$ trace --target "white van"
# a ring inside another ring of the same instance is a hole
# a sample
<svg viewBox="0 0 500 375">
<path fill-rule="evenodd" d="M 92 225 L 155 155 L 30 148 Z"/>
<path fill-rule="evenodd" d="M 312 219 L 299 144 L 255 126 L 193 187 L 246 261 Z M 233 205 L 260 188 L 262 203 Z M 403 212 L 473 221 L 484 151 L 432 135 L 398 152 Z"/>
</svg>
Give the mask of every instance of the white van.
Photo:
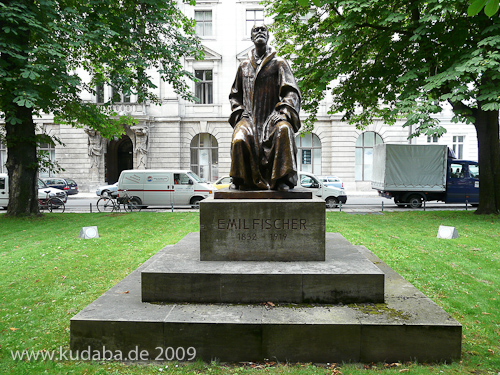
<svg viewBox="0 0 500 375">
<path fill-rule="evenodd" d="M 125 170 L 121 172 L 118 183 L 118 197 L 123 197 L 123 192 L 126 191 L 128 195 L 132 197 L 135 202 L 143 207 L 152 206 L 181 206 L 185 205 L 198 206 L 200 201 L 212 195 L 215 189 L 212 185 L 205 182 L 192 172 L 188 170 Z"/>
<path fill-rule="evenodd" d="M 64 202 L 68 201 L 67 200 L 67 195 L 64 191 L 57 189 L 49 187 L 41 180 L 37 178 L 38 188 L 38 199 L 46 199 L 47 193 L 51 197 L 55 196 L 59 198 Z M 0 208 L 7 208 L 9 201 L 9 181 L 7 173 L 0 173 Z"/>
<path fill-rule="evenodd" d="M 307 189 L 308 190 L 312 190 L 313 194 L 320 197 L 325 200 L 327 208 L 332 208 L 336 207 L 340 203 L 345 204 L 347 200 L 344 189 L 340 189 L 335 187 L 329 186 L 325 186 L 323 182 L 321 182 L 319 178 L 313 174 L 308 172 L 298 172 L 299 186 Z"/>
<path fill-rule="evenodd" d="M 9 192 L 8 175 L 4 173 L 0 173 L 0 208 L 7 208 L 9 200 Z"/>
</svg>

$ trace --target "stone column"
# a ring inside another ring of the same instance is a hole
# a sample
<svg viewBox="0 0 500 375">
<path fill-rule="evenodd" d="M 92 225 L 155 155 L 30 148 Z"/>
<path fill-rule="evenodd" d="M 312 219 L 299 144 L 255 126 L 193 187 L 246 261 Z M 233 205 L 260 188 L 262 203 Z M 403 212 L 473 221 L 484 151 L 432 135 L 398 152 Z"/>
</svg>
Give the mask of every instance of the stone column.
<svg viewBox="0 0 500 375">
<path fill-rule="evenodd" d="M 148 136 L 149 128 L 143 125 L 131 126 L 131 128 L 135 135 L 135 150 L 134 148 L 135 156 L 135 162 L 134 169 L 146 169 L 147 164 L 148 144 Z"/>
</svg>

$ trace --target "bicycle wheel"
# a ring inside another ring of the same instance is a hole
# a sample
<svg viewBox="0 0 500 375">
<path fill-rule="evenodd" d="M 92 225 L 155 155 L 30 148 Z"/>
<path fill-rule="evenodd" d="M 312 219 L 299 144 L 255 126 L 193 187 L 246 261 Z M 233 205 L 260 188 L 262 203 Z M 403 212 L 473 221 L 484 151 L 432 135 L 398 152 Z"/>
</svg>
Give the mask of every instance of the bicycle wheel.
<svg viewBox="0 0 500 375">
<path fill-rule="evenodd" d="M 63 201 L 60 198 L 56 197 L 51 197 L 48 202 L 48 208 L 50 212 L 54 212 L 63 213 L 65 210 L 65 205 Z"/>
<path fill-rule="evenodd" d="M 118 210 L 114 200 L 108 197 L 101 197 L 97 202 L 97 208 L 99 212 L 112 212 L 116 210 Z"/>
<path fill-rule="evenodd" d="M 48 209 L 47 205 L 47 201 L 46 201 L 39 199 L 38 202 L 39 208 L 39 210 L 42 214 L 44 211 L 44 210 Z"/>
<path fill-rule="evenodd" d="M 137 197 L 132 197 L 129 202 L 131 211 L 135 212 L 139 212 L 143 208 L 142 203 L 142 201 Z"/>
<path fill-rule="evenodd" d="M 132 199 L 127 202 L 125 202 L 123 203 L 124 209 L 126 212 L 136 212 L 140 211 L 141 207 L 137 204 L 137 202 Z"/>
</svg>

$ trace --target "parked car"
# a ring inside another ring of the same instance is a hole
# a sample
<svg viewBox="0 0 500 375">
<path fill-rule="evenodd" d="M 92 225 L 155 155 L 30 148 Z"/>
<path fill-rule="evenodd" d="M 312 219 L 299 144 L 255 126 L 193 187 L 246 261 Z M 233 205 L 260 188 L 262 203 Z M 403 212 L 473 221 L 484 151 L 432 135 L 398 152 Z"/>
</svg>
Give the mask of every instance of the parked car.
<svg viewBox="0 0 500 375">
<path fill-rule="evenodd" d="M 318 176 L 318 178 L 322 181 L 325 186 L 332 186 L 340 189 L 344 189 L 344 185 L 341 179 L 335 176 Z"/>
<path fill-rule="evenodd" d="M 215 188 L 210 184 L 205 182 L 190 170 L 123 170 L 120 175 L 118 185 L 118 197 L 120 201 L 125 191 L 131 192 L 131 199 L 141 206 L 181 206 L 190 205 L 193 207 L 199 207 L 199 202 L 208 197 L 213 195 Z"/>
<path fill-rule="evenodd" d="M 104 195 L 102 194 L 107 194 L 115 198 L 117 197 L 118 193 L 118 182 L 115 183 L 110 185 L 106 185 L 98 187 L 96 191 L 96 195 L 99 196 Z"/>
<path fill-rule="evenodd" d="M 328 208 L 333 208 L 337 207 L 339 203 L 345 204 L 347 200 L 347 197 L 344 190 L 331 186 L 327 186 L 316 176 L 311 173 L 305 172 L 298 172 L 299 183 L 301 187 L 312 191 L 314 195 L 315 195 L 324 199 Z"/>
<path fill-rule="evenodd" d="M 39 177 L 38 182 L 38 199 L 46 199 L 48 193 L 50 198 L 55 196 L 59 198 L 65 203 L 67 202 L 67 195 L 65 191 L 63 190 L 58 189 L 50 187 L 42 180 Z"/>
<path fill-rule="evenodd" d="M 226 188 L 230 186 L 232 182 L 232 177 L 228 176 L 224 176 L 220 178 L 214 183 L 215 188 L 218 189 Z"/>
<path fill-rule="evenodd" d="M 42 179 L 46 184 L 48 186 L 57 189 L 65 191 L 67 195 L 71 195 L 78 194 L 78 186 L 76 182 L 72 179 L 68 178 L 53 177 L 49 177 L 47 178 L 42 178 Z"/>
<path fill-rule="evenodd" d="M 63 191 L 49 187 L 45 184 L 42 180 L 38 179 L 38 199 L 46 199 L 48 193 L 50 197 L 56 196 L 65 202 L 67 201 L 67 194 Z M 7 173 L 0 173 L 0 208 L 2 207 L 6 209 L 9 203 L 9 178 Z"/>
</svg>

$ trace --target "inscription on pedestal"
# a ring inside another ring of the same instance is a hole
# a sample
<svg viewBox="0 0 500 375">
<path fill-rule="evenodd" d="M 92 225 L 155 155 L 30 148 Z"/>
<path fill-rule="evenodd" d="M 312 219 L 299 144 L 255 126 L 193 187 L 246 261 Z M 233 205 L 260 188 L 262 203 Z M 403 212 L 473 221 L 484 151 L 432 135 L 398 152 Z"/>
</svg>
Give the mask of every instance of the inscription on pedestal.
<svg viewBox="0 0 500 375">
<path fill-rule="evenodd" d="M 200 213 L 200 261 L 226 261 L 230 260 L 267 261 L 325 261 L 325 202 L 317 197 L 312 199 L 283 200 L 237 199 L 207 199 L 201 202 Z"/>
</svg>

